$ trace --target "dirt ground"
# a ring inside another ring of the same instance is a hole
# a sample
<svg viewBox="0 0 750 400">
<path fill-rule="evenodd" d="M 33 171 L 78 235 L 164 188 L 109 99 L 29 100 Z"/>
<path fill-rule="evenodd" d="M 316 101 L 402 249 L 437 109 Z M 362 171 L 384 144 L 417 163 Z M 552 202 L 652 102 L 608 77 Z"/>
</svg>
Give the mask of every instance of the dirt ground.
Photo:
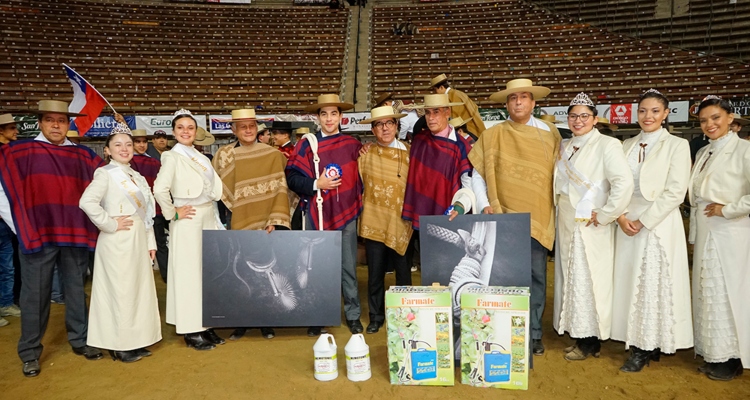
<svg viewBox="0 0 750 400">
<path fill-rule="evenodd" d="M 696 371 L 700 364 L 691 350 L 680 351 L 634 374 L 623 373 L 618 370 L 626 358 L 623 343 L 609 341 L 603 345 L 601 358 L 569 363 L 563 359 L 563 349 L 572 342 L 569 338 L 556 335 L 551 326 L 553 276 L 551 263 L 549 269 L 547 308 L 544 317 L 546 354 L 534 358 L 535 369 L 530 372 L 529 391 L 505 391 L 475 388 L 457 383 L 452 387 L 410 387 L 394 386 L 389 384 L 385 331 L 366 336 L 372 359 L 372 378 L 364 382 L 351 382 L 346 377 L 344 347 L 350 336 L 345 326 L 328 328 L 338 342 L 339 377 L 329 383 L 314 380 L 312 347 L 316 338 L 307 337 L 305 328 L 278 329 L 276 338 L 269 340 L 261 338 L 258 330 L 249 331 L 241 340 L 223 345 L 212 351 L 200 352 L 187 348 L 172 326 L 163 323 L 163 340 L 150 348 L 154 355 L 132 364 L 116 363 L 107 358 L 90 362 L 73 354 L 67 342 L 64 324 L 64 306 L 53 304 L 41 362 L 43 372 L 36 378 L 24 378 L 16 351 L 20 328 L 19 318 L 7 317 L 11 324 L 0 329 L 0 399 L 78 399 L 101 398 L 134 399 L 185 399 L 282 398 L 319 399 L 328 398 L 359 399 L 409 398 L 430 399 L 480 399 L 496 396 L 511 399 L 742 399 L 750 399 L 750 372 L 730 382 L 714 382 Z M 366 284 L 367 270 L 360 266 L 358 273 L 363 309 L 363 324 L 367 326 Z M 163 322 L 166 288 L 157 272 L 155 276 Z M 226 339 L 232 330 L 217 330 Z M 394 284 L 394 276 L 388 274 L 386 284 Z M 414 273 L 414 283 L 419 284 L 419 273 Z M 460 382 L 458 367 L 455 378 Z"/>
</svg>

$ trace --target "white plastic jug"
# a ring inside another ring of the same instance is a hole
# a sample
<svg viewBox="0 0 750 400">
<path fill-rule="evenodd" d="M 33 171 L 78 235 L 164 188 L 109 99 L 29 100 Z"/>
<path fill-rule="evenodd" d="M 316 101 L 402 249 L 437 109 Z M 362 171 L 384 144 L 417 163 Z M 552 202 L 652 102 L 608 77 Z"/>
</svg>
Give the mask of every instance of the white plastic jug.
<svg viewBox="0 0 750 400">
<path fill-rule="evenodd" d="M 355 334 L 354 333 L 345 347 L 345 351 L 347 371 L 347 376 L 350 381 L 363 381 L 368 380 L 371 376 L 371 367 L 370 362 L 369 347 L 366 343 L 363 334 Z"/>
<path fill-rule="evenodd" d="M 322 334 L 313 346 L 314 356 L 314 378 L 321 381 L 329 381 L 337 378 L 338 374 L 337 365 L 337 347 L 333 335 L 329 334 Z"/>
</svg>

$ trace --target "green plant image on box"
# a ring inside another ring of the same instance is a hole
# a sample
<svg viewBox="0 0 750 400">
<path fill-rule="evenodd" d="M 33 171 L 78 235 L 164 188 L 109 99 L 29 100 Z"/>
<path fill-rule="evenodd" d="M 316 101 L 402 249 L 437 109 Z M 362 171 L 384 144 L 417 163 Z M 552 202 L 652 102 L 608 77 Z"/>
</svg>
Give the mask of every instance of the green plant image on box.
<svg viewBox="0 0 750 400">
<path fill-rule="evenodd" d="M 450 324 L 448 324 L 449 319 L 447 313 L 440 312 L 435 313 L 436 331 L 436 346 L 438 357 L 438 369 L 449 368 L 453 365 L 450 348 L 451 344 L 451 329 Z"/>
<path fill-rule="evenodd" d="M 525 341 L 526 333 L 525 325 L 526 321 L 526 318 L 522 316 L 515 316 L 511 318 L 512 327 L 511 332 L 512 333 L 511 340 L 511 351 L 512 355 L 511 364 L 511 370 L 514 372 L 519 372 L 523 373 L 526 369 L 525 360 L 527 345 Z"/>
<path fill-rule="evenodd" d="M 419 330 L 418 319 L 419 309 L 411 307 L 400 307 L 387 309 L 388 335 L 388 359 L 391 360 L 389 371 L 391 376 L 391 382 L 399 382 L 398 372 L 404 366 L 410 350 L 409 345 L 409 340 L 413 339 Z"/>
<path fill-rule="evenodd" d="M 461 317 L 462 346 L 461 363 L 462 381 L 465 382 L 471 381 L 469 375 L 478 364 L 483 354 L 483 350 L 481 346 L 477 349 L 476 343 L 481 343 L 489 341 L 490 336 L 494 335 L 494 328 L 491 323 L 495 314 L 495 310 L 481 309 L 462 310 Z"/>
</svg>

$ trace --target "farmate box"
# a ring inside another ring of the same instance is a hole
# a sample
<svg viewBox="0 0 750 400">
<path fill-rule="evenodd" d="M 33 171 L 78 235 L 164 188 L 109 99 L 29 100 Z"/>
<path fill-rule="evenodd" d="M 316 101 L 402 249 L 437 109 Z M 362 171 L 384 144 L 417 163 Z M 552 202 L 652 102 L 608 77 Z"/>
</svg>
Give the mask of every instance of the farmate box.
<svg viewBox="0 0 750 400">
<path fill-rule="evenodd" d="M 529 313 L 529 289 L 524 287 L 472 287 L 461 294 L 461 382 L 470 386 L 522 390 L 528 390 L 528 371 Z"/>
<path fill-rule="evenodd" d="M 385 300 L 386 308 L 389 371 L 391 384 L 398 385 L 421 385 L 454 386 L 454 353 L 452 333 L 452 315 L 451 290 L 447 287 L 393 287 L 387 291 Z"/>
</svg>

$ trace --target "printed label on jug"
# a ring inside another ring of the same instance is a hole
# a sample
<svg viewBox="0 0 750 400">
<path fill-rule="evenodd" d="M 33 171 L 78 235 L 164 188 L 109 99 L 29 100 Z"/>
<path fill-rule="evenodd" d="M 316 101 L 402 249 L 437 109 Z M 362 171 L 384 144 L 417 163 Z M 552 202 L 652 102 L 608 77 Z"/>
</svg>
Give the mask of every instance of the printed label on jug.
<svg viewBox="0 0 750 400">
<path fill-rule="evenodd" d="M 347 369 L 348 373 L 353 374 L 367 373 L 370 369 L 370 363 L 369 354 L 361 356 L 355 356 L 351 357 L 346 355 Z"/>
<path fill-rule="evenodd" d="M 320 374 L 337 373 L 337 364 L 336 355 L 335 355 L 331 357 L 315 357 L 314 365 L 314 369 L 315 373 Z"/>
</svg>

